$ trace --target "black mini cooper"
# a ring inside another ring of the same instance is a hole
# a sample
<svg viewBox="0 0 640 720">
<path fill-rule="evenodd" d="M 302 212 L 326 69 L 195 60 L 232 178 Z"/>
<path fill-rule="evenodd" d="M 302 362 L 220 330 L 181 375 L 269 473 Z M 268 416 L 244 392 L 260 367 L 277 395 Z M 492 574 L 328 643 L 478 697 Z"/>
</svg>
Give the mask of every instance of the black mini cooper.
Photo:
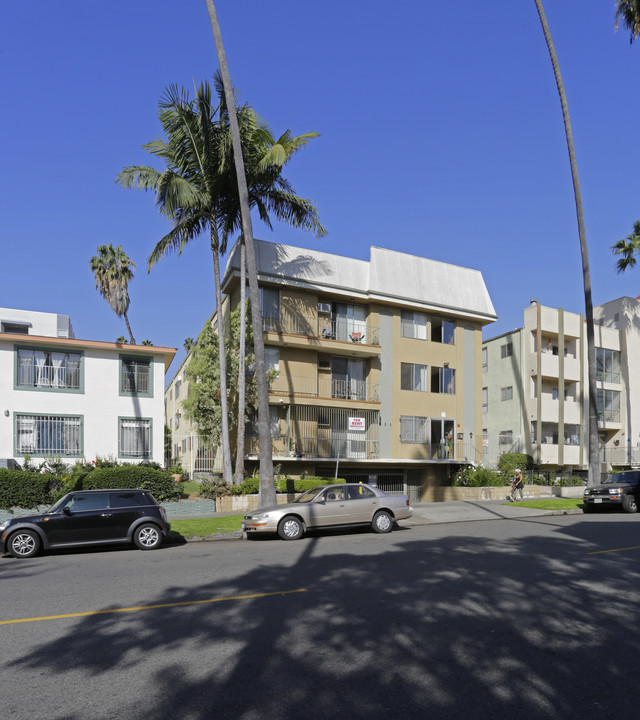
<svg viewBox="0 0 640 720">
<path fill-rule="evenodd" d="M 624 511 L 630 513 L 637 513 L 640 500 L 640 471 L 633 470 L 614 473 L 606 479 L 604 483 L 595 486 L 585 487 L 583 497 L 583 508 L 585 512 L 591 512 L 602 507 L 621 506 Z"/>
<path fill-rule="evenodd" d="M 111 489 L 106 490 L 80 491 L 68 493 L 57 502 L 44 514 L 9 519 L 0 524 L 2 551 L 18 558 L 27 558 L 36 554 L 42 549 L 64 548 L 112 543 L 133 543 L 142 550 L 156 549 L 171 530 L 165 512 L 150 492 L 140 489 Z"/>
</svg>

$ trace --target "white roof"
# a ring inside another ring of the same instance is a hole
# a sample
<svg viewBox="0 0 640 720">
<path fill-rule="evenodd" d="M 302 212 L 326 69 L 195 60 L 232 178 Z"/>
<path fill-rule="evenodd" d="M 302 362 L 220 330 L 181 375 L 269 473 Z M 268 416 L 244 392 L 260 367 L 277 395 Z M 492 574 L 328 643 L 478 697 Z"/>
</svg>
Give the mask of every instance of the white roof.
<svg viewBox="0 0 640 720">
<path fill-rule="evenodd" d="M 264 241 L 255 239 L 257 271 L 261 280 L 302 287 L 312 288 L 322 291 L 419 308 L 439 310 L 491 322 L 497 317 L 480 271 L 377 247 L 370 247 L 370 262 L 324 252 Z M 223 288 L 239 271 L 239 244 L 237 243 L 230 254 L 223 283 Z"/>
</svg>

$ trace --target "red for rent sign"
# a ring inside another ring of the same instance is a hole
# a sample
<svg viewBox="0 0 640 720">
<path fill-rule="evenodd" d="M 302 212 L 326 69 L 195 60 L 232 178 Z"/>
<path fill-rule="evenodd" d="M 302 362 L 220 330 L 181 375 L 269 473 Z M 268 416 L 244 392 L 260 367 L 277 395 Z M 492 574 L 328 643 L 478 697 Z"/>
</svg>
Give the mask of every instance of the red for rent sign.
<svg viewBox="0 0 640 720">
<path fill-rule="evenodd" d="M 348 425 L 349 431 L 366 431 L 365 423 L 365 419 L 357 417 L 348 417 Z"/>
</svg>

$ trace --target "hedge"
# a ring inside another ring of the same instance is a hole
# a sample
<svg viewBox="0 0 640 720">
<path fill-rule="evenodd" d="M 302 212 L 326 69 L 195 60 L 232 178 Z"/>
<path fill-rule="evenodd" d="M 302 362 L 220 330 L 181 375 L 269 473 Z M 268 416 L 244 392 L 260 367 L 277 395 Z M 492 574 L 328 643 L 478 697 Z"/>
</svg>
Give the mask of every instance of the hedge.
<svg viewBox="0 0 640 720">
<path fill-rule="evenodd" d="M 150 491 L 159 502 L 170 501 L 180 499 L 183 495 L 181 488 L 174 480 L 170 473 L 147 466 L 134 464 L 111 467 L 97 468 L 85 476 L 82 481 L 82 489 L 88 490 L 95 489 L 122 488 L 141 488 Z"/>
<path fill-rule="evenodd" d="M 29 509 L 42 505 L 52 504 L 53 499 L 53 490 L 60 485 L 61 479 L 55 476 L 20 470 L 0 468 L 0 508 L 9 509 L 16 507 Z"/>
</svg>

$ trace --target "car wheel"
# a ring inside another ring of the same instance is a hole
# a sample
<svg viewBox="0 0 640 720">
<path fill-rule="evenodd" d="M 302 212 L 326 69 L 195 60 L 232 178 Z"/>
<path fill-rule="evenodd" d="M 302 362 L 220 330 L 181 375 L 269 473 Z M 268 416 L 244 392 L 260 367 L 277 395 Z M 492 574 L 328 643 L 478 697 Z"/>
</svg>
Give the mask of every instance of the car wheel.
<svg viewBox="0 0 640 720">
<path fill-rule="evenodd" d="M 296 540 L 302 537 L 304 530 L 302 523 L 298 518 L 291 516 L 287 516 L 278 524 L 278 535 L 284 540 Z"/>
<path fill-rule="evenodd" d="M 636 499 L 634 495 L 630 494 L 624 496 L 622 505 L 625 512 L 630 513 L 635 513 L 638 511 L 638 507 Z"/>
<path fill-rule="evenodd" d="M 393 519 L 389 513 L 385 511 L 379 511 L 374 516 L 372 522 L 372 528 L 375 533 L 386 533 L 391 532 L 393 525 Z"/>
<path fill-rule="evenodd" d="M 152 550 L 157 548 L 162 542 L 163 537 L 161 532 L 157 526 L 153 524 L 143 524 L 134 530 L 133 541 L 137 547 L 142 550 Z"/>
<path fill-rule="evenodd" d="M 40 538 L 35 532 L 28 530 L 19 530 L 10 537 L 8 544 L 8 549 L 11 555 L 15 558 L 26 558 L 34 556 L 39 552 L 41 544 Z"/>
</svg>

